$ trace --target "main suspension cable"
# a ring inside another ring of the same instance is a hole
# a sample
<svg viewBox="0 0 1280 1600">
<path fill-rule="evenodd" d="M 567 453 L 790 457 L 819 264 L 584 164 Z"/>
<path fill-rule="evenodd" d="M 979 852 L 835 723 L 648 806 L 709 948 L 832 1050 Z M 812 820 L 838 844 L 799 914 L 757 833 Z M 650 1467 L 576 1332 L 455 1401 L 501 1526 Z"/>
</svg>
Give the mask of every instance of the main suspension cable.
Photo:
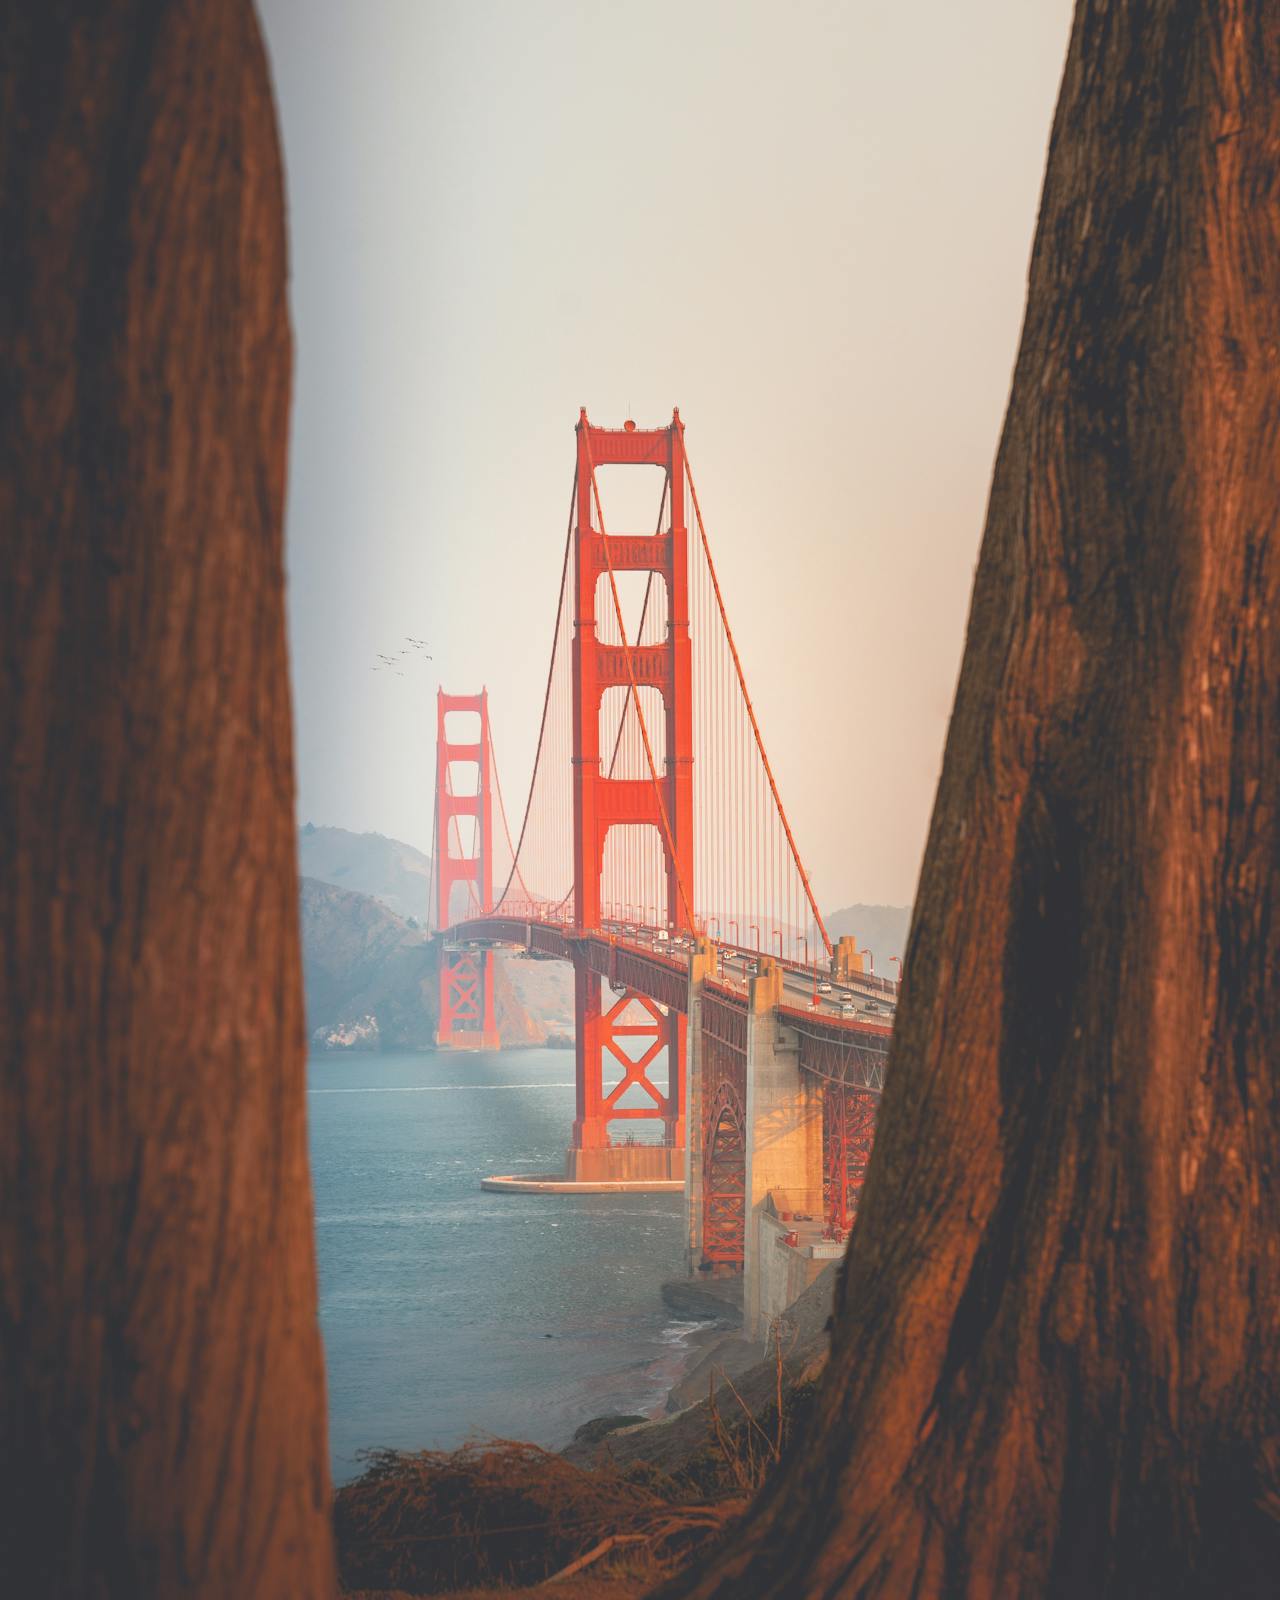
<svg viewBox="0 0 1280 1600">
<path fill-rule="evenodd" d="M 518 880 L 528 900 L 533 899 L 519 870 L 517 852 L 513 846 L 501 783 L 499 769 L 490 725 L 488 730 L 490 763 L 490 768 L 498 801 L 500 814 L 508 850 L 513 859 L 508 881 Z M 494 902 L 495 906 L 500 905 L 505 897 L 505 890 L 504 895 Z"/>
</svg>

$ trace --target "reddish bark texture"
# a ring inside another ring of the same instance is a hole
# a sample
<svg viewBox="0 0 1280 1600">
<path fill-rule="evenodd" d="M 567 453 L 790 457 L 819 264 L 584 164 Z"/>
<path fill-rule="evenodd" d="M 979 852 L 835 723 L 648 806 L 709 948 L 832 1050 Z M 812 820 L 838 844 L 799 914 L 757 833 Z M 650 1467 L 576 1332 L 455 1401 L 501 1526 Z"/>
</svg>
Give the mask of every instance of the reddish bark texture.
<svg viewBox="0 0 1280 1600">
<path fill-rule="evenodd" d="M 3 1116 L 0 1120 L 0 1591 L 25 1597 L 322 1596 L 333 1590 L 324 1407 L 304 1122 L 304 1068 L 281 537 L 290 377 L 282 176 L 267 66 L 249 0 L 7 0 L 0 11 L 0 525 L 4 543 L 0 911 Z"/>
<path fill-rule="evenodd" d="M 1153 1596 L 1274 1594 L 1280 1568 L 1273 1442 L 1280 1431 L 1280 446 L 1280 4 L 1269 0 L 1079 0 L 1053 133 L 1020 354 L 995 475 L 961 675 L 921 884 L 878 1139 L 838 1301 L 833 1352 L 814 1429 L 731 1550 L 668 1593 L 706 1597 Z"/>
</svg>

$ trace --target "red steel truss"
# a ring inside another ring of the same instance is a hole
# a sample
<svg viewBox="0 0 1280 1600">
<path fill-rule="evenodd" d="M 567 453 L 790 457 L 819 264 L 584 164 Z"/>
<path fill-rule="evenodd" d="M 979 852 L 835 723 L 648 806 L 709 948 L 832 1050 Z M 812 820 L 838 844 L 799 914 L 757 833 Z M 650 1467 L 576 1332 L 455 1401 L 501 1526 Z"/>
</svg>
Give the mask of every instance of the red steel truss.
<svg viewBox="0 0 1280 1600">
<path fill-rule="evenodd" d="M 731 1085 L 723 1083 L 712 1103 L 705 1168 L 703 1197 L 704 1207 L 703 1261 L 708 1267 L 742 1271 L 746 1208 L 746 1149 L 745 1110 Z"/>
<path fill-rule="evenodd" d="M 747 1027 L 746 1011 L 740 1000 L 706 985 L 701 1002 L 701 1109 L 703 1116 L 703 1266 L 741 1271 L 743 1263 L 746 1202 L 745 1191 Z"/>
<path fill-rule="evenodd" d="M 578 933 L 601 927 L 601 879 L 607 835 L 614 828 L 650 828 L 658 831 L 666 867 L 666 903 L 657 922 L 672 931 L 691 930 L 693 867 L 692 701 L 683 427 L 676 412 L 666 429 L 595 428 L 582 410 L 577 428 L 576 515 L 573 538 L 574 628 L 572 651 L 572 719 L 574 898 Z M 575 955 L 576 1060 L 577 1108 L 573 1131 L 574 1150 L 598 1149 L 610 1144 L 610 1123 L 620 1117 L 660 1115 L 667 1145 L 682 1147 L 684 1140 L 684 1018 L 650 1008 L 653 1037 L 638 1066 L 619 1045 L 618 1017 L 650 1002 L 630 986 L 607 1012 L 602 1006 L 601 976 L 581 953 Z M 657 690 L 664 706 L 666 770 L 623 778 L 601 772 L 600 710 L 606 690 L 617 687 L 627 691 L 652 765 L 652 745 L 641 707 L 640 688 Z M 667 475 L 668 526 L 655 534 L 607 534 L 600 515 L 595 468 L 613 464 L 660 466 Z M 628 641 L 617 599 L 616 572 L 655 573 L 665 582 L 668 606 L 666 640 L 650 643 Z M 663 1047 L 667 1052 L 670 1091 L 663 1096 L 649 1081 L 644 1071 Z M 653 1104 L 638 1108 L 619 1108 L 622 1089 L 638 1082 Z M 624 1084 L 608 1095 L 603 1086 L 608 1059 L 623 1066 Z M 603 588 L 606 618 L 597 619 L 597 595 Z M 597 621 L 608 621 L 601 640 Z"/>
<path fill-rule="evenodd" d="M 455 920 L 488 914 L 492 909 L 492 759 L 487 690 L 475 695 L 453 695 L 440 691 L 437 697 L 437 754 L 433 872 L 436 886 L 436 929 L 443 935 Z M 499 1037 L 495 1012 L 493 951 L 451 945 L 446 937 L 440 947 L 437 1045 L 447 1048 L 498 1049 Z M 477 739 L 461 741 L 448 738 L 448 719 L 451 713 L 478 713 L 479 726 Z M 474 764 L 479 775 L 473 792 L 457 793 L 463 764 Z M 467 887 L 467 902 L 459 918 L 453 892 L 457 884 Z M 460 820 L 467 819 L 466 838 Z"/>
<path fill-rule="evenodd" d="M 824 1209 L 826 1220 L 825 1236 L 844 1242 L 851 1229 L 871 1152 L 880 1095 L 832 1081 L 826 1081 L 823 1094 L 824 1178 Z"/>
<path fill-rule="evenodd" d="M 599 1034 L 604 1046 L 622 1070 L 623 1076 L 601 1102 L 599 1115 L 606 1121 L 660 1117 L 664 1123 L 665 1143 L 677 1144 L 674 1134 L 680 1109 L 672 1094 L 660 1091 L 648 1077 L 648 1069 L 664 1048 L 674 1054 L 683 1050 L 684 1018 L 674 1013 L 665 1013 L 659 1003 L 642 994 L 627 989 L 599 1019 Z M 633 1086 L 642 1092 L 641 1103 L 626 1106 L 621 1103 Z M 626 1047 L 630 1039 L 640 1046 L 638 1054 Z"/>
</svg>

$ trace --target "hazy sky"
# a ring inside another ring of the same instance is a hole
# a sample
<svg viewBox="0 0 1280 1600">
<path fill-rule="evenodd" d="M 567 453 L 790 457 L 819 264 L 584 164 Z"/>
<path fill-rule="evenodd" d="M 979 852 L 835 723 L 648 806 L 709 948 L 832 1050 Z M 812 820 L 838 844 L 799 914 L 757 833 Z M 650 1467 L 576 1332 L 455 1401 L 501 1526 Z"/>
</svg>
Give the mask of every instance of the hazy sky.
<svg viewBox="0 0 1280 1600">
<path fill-rule="evenodd" d="M 490 689 L 495 744 L 511 809 L 521 810 L 541 709 L 581 404 L 598 424 L 662 425 L 678 403 L 731 619 L 777 776 L 821 903 L 905 902 L 913 896 L 950 708 L 991 469 L 1015 354 L 1045 150 L 1069 28 L 1071 0 L 895 0 L 830 3 L 513 0 L 260 0 L 280 103 L 290 204 L 296 373 L 288 542 L 300 818 L 431 844 L 435 689 Z M 369 669 L 410 634 L 428 639 L 435 659 L 398 677 Z"/>
</svg>

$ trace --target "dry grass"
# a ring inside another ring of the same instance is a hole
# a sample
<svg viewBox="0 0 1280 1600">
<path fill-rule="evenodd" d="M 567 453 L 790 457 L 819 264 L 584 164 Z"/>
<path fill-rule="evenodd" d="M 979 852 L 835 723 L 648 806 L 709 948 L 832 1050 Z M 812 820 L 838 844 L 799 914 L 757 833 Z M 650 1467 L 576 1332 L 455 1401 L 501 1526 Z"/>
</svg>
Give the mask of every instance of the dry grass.
<svg viewBox="0 0 1280 1600">
<path fill-rule="evenodd" d="M 372 1452 L 362 1478 L 340 1490 L 335 1501 L 335 1528 L 342 1581 L 348 1592 L 392 1600 L 405 1596 L 449 1594 L 457 1600 L 492 1600 L 515 1591 L 554 1600 L 629 1600 L 644 1595 L 726 1529 L 781 1458 L 795 1425 L 812 1403 L 814 1384 L 788 1385 L 779 1352 L 773 1396 L 755 1417 L 731 1381 L 718 1398 L 712 1383 L 704 1443 L 669 1473 L 643 1461 L 621 1469 L 609 1462 L 606 1438 L 597 1466 L 587 1469 L 532 1444 L 504 1441 L 468 1445 L 454 1452 Z"/>
<path fill-rule="evenodd" d="M 536 1445 L 499 1441 L 449 1452 L 375 1452 L 363 1477 L 339 1491 L 335 1503 L 335 1528 L 342 1581 L 349 1590 L 400 1590 L 415 1594 L 439 1594 L 501 1585 L 526 1588 L 551 1577 L 610 1540 L 595 1560 L 637 1569 L 634 1576 L 651 1582 L 676 1566 L 694 1547 L 722 1529 L 741 1507 L 741 1500 L 692 1503 L 678 1484 L 650 1472 L 584 1471 Z M 574 1578 L 568 1577 L 555 1589 L 568 1600 Z M 601 1582 L 592 1576 L 585 1586 L 599 1588 Z"/>
<path fill-rule="evenodd" d="M 450 1591 L 447 1600 L 511 1600 L 517 1596 L 522 1600 L 643 1600 L 667 1574 L 664 1569 L 655 1568 L 647 1573 L 614 1570 L 598 1575 L 594 1572 L 561 1582 L 550 1582 L 533 1588 L 489 1587 Z M 344 1600 L 418 1600 L 406 1591 L 368 1591 L 344 1592 Z"/>
</svg>

